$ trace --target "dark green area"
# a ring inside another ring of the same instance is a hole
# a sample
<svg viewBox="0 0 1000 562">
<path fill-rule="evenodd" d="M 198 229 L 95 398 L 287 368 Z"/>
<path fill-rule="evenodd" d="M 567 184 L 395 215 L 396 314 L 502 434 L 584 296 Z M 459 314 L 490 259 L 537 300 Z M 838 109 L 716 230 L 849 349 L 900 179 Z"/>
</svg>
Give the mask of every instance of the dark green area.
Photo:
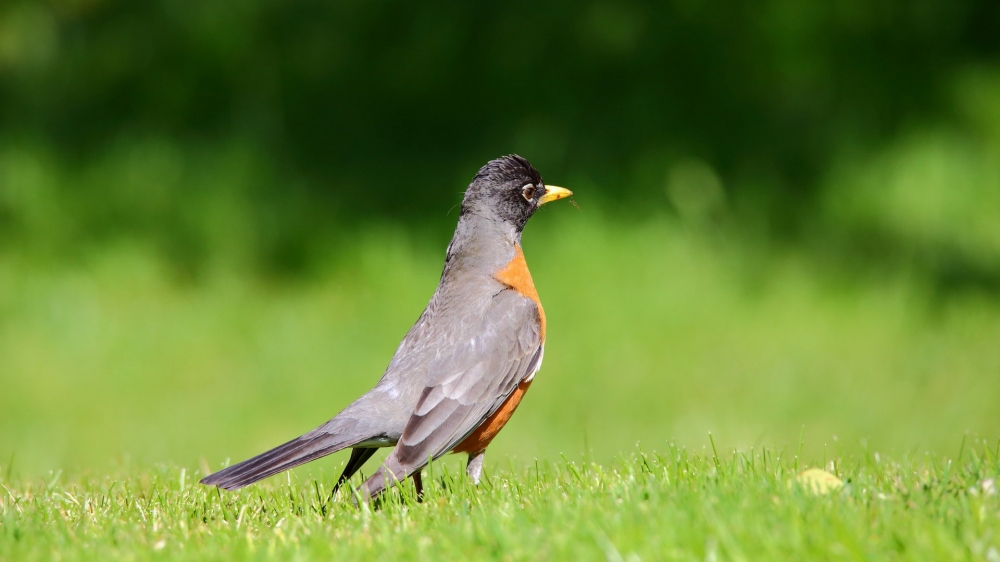
<svg viewBox="0 0 1000 562">
<path fill-rule="evenodd" d="M 1000 50 L 1000 4 L 990 0 L 845 0 L 834 2 L 543 2 L 462 3 L 170 0 L 147 2 L 56 0 L 4 3 L 0 11 L 0 159 L 0 245 L 60 256 L 125 236 L 150 240 L 184 272 L 196 274 L 221 253 L 213 239 L 245 239 L 244 260 L 267 272 L 301 272 L 358 222 L 407 221 L 443 240 L 455 221 L 447 213 L 476 169 L 490 158 L 516 151 L 535 163 L 550 182 L 573 186 L 584 208 L 598 204 L 629 220 L 662 212 L 684 214 L 684 203 L 663 193 L 673 169 L 692 159 L 711 170 L 724 192 L 726 219 L 769 240 L 811 241 L 819 222 L 824 233 L 815 251 L 856 255 L 860 246 L 874 262 L 903 253 L 957 285 L 1000 286 L 1000 266 L 959 249 L 950 238 L 926 240 L 877 221 L 860 225 L 825 212 L 826 181 L 837 164 L 891 147 L 911 131 L 943 126 L 973 145 L 984 143 L 983 112 L 969 109 L 962 84 L 995 76 Z M 997 90 L 991 86 L 974 90 L 987 98 Z M 48 191 L 30 184 L 41 173 Z M 49 203 L 22 194 L 46 192 Z"/>
</svg>

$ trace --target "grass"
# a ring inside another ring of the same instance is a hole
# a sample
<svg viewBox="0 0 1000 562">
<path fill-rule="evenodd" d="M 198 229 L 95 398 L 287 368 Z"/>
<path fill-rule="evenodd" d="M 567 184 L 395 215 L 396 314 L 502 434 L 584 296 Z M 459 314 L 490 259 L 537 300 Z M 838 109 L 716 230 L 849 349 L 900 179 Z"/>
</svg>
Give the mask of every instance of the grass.
<svg viewBox="0 0 1000 562">
<path fill-rule="evenodd" d="M 444 244 L 389 227 L 364 229 L 307 278 L 271 282 L 220 265 L 195 284 L 175 280 L 167 263 L 139 241 L 97 247 L 71 264 L 39 261 L 10 252 L 0 255 L 0 511 L 0 559 L 295 558 L 455 558 L 760 559 L 999 559 L 996 448 L 978 440 L 956 456 L 963 434 L 991 441 L 1000 436 L 995 397 L 1000 396 L 1000 302 L 974 289 L 941 296 L 917 271 L 846 271 L 793 251 L 755 246 L 755 241 L 663 217 L 628 225 L 568 206 L 559 213 L 541 213 L 525 233 L 525 251 L 550 322 L 545 365 L 525 401 L 487 455 L 488 486 L 469 489 L 456 456 L 439 463 L 425 504 L 393 493 L 378 512 L 322 502 L 346 456 L 343 452 L 237 494 L 220 494 L 193 483 L 212 468 L 247 457 L 317 426 L 373 384 L 435 287 Z M 826 467 L 850 482 L 841 493 L 816 498 L 787 484 L 806 465 Z"/>
<path fill-rule="evenodd" d="M 891 459 L 877 454 L 829 459 L 825 466 L 847 482 L 843 489 L 821 496 L 793 483 L 792 476 L 804 467 L 794 455 L 768 450 L 703 455 L 671 445 L 660 454 L 637 452 L 608 464 L 554 460 L 488 476 L 488 480 L 477 489 L 461 473 L 439 465 L 432 467 L 423 503 L 417 503 L 410 484 L 388 494 L 377 509 L 355 509 L 347 498 L 327 501 L 330 478 L 317 480 L 283 477 L 231 494 L 193 484 L 194 470 L 169 466 L 118 470 L 112 475 L 4 480 L 0 505 L 0 560 L 272 559 L 276 560 L 435 559 L 727 560 L 1000 560 L 1000 470 L 995 449 L 985 442 L 975 442 L 953 459 L 924 455 Z"/>
</svg>

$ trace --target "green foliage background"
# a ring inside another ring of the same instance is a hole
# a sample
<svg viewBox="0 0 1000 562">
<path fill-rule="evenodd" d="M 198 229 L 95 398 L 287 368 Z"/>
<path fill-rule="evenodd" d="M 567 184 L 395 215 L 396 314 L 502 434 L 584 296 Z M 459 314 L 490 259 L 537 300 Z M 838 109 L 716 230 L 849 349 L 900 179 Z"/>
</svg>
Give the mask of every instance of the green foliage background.
<svg viewBox="0 0 1000 562">
<path fill-rule="evenodd" d="M 637 443 L 659 450 L 668 439 L 700 448 L 710 430 L 723 447 L 794 446 L 805 424 L 808 455 L 829 447 L 954 451 L 966 430 L 994 440 L 1000 432 L 1000 120 L 1000 4 L 989 1 L 546 2 L 468 3 L 209 1 L 11 0 L 0 5 L 0 461 L 31 471 L 167 461 L 219 466 L 290 438 L 322 422 L 374 382 L 433 290 L 464 186 L 486 160 L 514 151 L 532 160 L 549 182 L 574 189 L 579 211 L 562 202 L 538 214 L 525 234 L 525 250 L 550 319 L 545 371 L 490 456 L 496 468 L 506 456 L 556 458 L 560 452 L 606 460 Z"/>
</svg>

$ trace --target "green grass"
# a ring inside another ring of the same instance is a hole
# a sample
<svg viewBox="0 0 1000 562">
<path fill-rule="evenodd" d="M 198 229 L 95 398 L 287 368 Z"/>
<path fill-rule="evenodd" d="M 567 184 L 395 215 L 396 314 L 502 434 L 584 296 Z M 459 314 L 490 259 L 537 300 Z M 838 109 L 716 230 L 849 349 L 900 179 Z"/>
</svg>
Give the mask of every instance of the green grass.
<svg viewBox="0 0 1000 562">
<path fill-rule="evenodd" d="M 232 494 L 193 484 L 195 471 L 171 466 L 117 470 L 111 475 L 4 480 L 0 502 L 0 560 L 221 559 L 326 560 L 395 559 L 754 560 L 1000 560 L 1000 469 L 994 448 L 984 442 L 971 444 L 954 459 L 922 455 L 894 460 L 876 454 L 828 459 L 826 466 L 847 481 L 845 488 L 820 496 L 792 483 L 792 476 L 805 466 L 793 454 L 771 451 L 743 451 L 717 456 L 668 445 L 661 454 L 637 452 L 608 464 L 556 460 L 491 475 L 476 489 L 460 472 L 432 466 L 423 503 L 417 503 L 410 484 L 388 494 L 377 509 L 354 508 L 347 497 L 328 502 L 329 477 L 318 480 L 283 477 Z"/>
<path fill-rule="evenodd" d="M 381 512 L 355 511 L 344 503 L 318 507 L 347 455 L 342 452 L 238 494 L 218 494 L 194 483 L 201 474 L 294 437 L 328 419 L 376 381 L 400 339 L 422 310 L 437 281 L 445 241 L 418 238 L 397 228 L 375 226 L 357 232 L 305 279 L 269 281 L 217 262 L 197 284 L 179 279 L 150 246 L 126 241 L 95 248 L 72 263 L 53 263 L 12 252 L 0 255 L 0 476 L 3 482 L 0 559 L 273 558 L 417 557 L 435 551 L 442 557 L 664 559 L 998 559 L 998 501 L 987 482 L 998 478 L 995 441 L 1000 435 L 1000 303 L 986 291 L 939 294 L 919 271 L 843 269 L 793 250 L 773 249 L 727 231 L 660 218 L 631 225 L 568 207 L 536 217 L 524 237 L 525 252 L 547 312 L 549 327 L 545 364 L 520 409 L 486 455 L 490 485 L 468 490 L 456 456 L 438 463 L 427 502 L 417 506 L 393 493 Z M 795 470 L 830 463 L 850 483 L 842 493 L 816 498 L 786 485 Z M 957 455 L 965 434 L 994 444 L 979 442 Z M 709 431 L 722 457 L 711 454 Z"/>
</svg>

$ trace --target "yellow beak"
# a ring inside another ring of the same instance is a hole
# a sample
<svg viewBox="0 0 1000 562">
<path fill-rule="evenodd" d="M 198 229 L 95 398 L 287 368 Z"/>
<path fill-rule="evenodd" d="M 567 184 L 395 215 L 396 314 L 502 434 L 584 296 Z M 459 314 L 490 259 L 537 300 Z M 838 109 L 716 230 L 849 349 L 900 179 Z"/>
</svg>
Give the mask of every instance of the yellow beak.
<svg viewBox="0 0 1000 562">
<path fill-rule="evenodd" d="M 573 195 L 572 191 L 558 186 L 546 185 L 545 187 L 546 191 L 544 195 L 539 198 L 539 206 L 543 205 L 549 202 L 565 198 Z"/>
</svg>

